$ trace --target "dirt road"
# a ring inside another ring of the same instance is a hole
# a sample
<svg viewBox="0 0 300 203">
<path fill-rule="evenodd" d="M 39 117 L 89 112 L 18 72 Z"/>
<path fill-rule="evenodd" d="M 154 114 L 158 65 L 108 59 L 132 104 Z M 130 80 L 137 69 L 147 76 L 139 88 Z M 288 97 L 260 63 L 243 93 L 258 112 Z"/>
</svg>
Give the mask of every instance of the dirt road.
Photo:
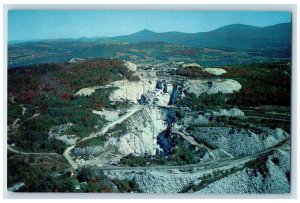
<svg viewBox="0 0 300 203">
<path fill-rule="evenodd" d="M 123 122 L 130 117 L 139 111 L 143 109 L 143 107 L 141 106 L 134 106 L 133 108 L 129 110 L 126 114 L 122 116 L 118 119 L 115 121 L 110 123 L 106 126 L 100 131 L 96 133 L 93 133 L 87 137 L 84 138 L 78 141 L 73 145 L 69 146 L 64 152 L 63 155 L 74 169 L 76 169 L 78 168 L 78 164 L 74 161 L 70 155 L 70 151 L 79 143 L 96 137 L 105 135 L 106 132 L 110 129 Z"/>
</svg>

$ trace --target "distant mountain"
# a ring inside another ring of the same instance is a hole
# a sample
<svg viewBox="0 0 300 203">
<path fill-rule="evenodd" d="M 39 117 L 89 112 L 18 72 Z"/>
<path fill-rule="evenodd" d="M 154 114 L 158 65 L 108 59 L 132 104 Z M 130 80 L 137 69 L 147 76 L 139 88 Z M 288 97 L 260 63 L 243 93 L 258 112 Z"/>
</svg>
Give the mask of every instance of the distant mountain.
<svg viewBox="0 0 300 203">
<path fill-rule="evenodd" d="M 45 42 L 50 42 L 54 43 L 61 42 L 80 42 L 84 43 L 87 42 L 110 43 L 136 43 L 152 41 L 151 42 L 156 41 L 170 43 L 177 45 L 182 45 L 200 48 L 212 48 L 230 50 L 240 50 L 265 49 L 283 49 L 290 50 L 291 46 L 291 23 L 283 23 L 265 27 L 259 27 L 240 24 L 236 24 L 224 26 L 209 32 L 188 33 L 178 32 L 168 32 L 158 33 L 145 29 L 133 34 L 113 37 L 100 37 L 88 38 L 84 37 L 75 39 L 74 38 L 56 39 L 37 40 L 25 41 L 10 41 L 9 44 L 11 44 Z"/>
<path fill-rule="evenodd" d="M 9 46 L 10 45 L 17 44 L 34 43 L 40 43 L 44 42 L 45 43 L 49 43 L 54 42 L 52 43 L 69 42 L 95 42 L 100 41 L 98 42 L 105 41 L 112 41 L 108 39 L 110 38 L 104 37 L 83 37 L 79 38 L 68 38 L 50 39 L 46 39 L 28 40 L 14 40 L 8 41 Z"/>
<path fill-rule="evenodd" d="M 235 24 L 222 27 L 212 31 L 206 32 L 193 33 L 171 32 L 157 33 L 146 29 L 136 33 L 130 35 L 120 36 L 109 38 L 112 40 L 120 41 L 121 42 L 136 43 L 148 41 L 161 41 L 169 43 L 189 46 L 202 48 L 204 47 L 228 49 L 234 50 L 241 49 L 271 48 L 279 48 L 290 49 L 291 43 L 291 23 L 283 23 L 275 25 L 266 27 L 259 27 L 239 24 Z"/>
<path fill-rule="evenodd" d="M 146 29 L 130 35 L 113 37 L 99 37 L 92 38 L 35 40 L 19 43 L 8 43 L 8 67 L 14 67 L 40 63 L 59 62 L 66 62 L 73 58 L 83 58 L 87 59 L 94 58 L 113 58 L 123 60 L 130 60 L 139 63 L 151 63 L 165 61 L 194 61 L 203 64 L 214 64 L 218 65 L 225 64 L 230 64 L 249 63 L 261 61 L 270 61 L 282 59 L 289 59 L 291 56 L 291 23 L 287 23 L 266 27 L 258 27 L 238 24 L 225 26 L 209 32 L 190 33 L 172 32 L 157 33 Z"/>
</svg>

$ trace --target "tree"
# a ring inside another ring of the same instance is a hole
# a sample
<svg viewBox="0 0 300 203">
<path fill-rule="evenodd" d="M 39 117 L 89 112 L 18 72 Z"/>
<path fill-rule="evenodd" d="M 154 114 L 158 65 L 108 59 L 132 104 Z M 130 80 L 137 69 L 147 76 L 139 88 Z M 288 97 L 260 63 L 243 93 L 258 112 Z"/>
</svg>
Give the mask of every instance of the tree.
<svg viewBox="0 0 300 203">
<path fill-rule="evenodd" d="M 91 169 L 87 167 L 83 167 L 81 168 L 80 168 L 78 172 L 78 176 L 77 177 L 80 182 L 87 182 L 92 178 L 95 176 L 95 175 L 92 169 Z"/>
</svg>

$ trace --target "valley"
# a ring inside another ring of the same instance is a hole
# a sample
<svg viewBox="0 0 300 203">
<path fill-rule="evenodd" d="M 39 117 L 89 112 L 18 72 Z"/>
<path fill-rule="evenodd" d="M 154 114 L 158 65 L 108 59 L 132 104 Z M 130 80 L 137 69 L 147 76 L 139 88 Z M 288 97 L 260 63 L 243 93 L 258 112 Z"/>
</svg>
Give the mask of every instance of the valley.
<svg viewBox="0 0 300 203">
<path fill-rule="evenodd" d="M 292 47 L 294 10 L 258 11 L 245 9 L 240 11 L 202 10 L 110 10 L 78 10 L 74 9 L 32 10 L 13 9 L 6 12 L 9 26 L 7 31 L 7 58 L 4 62 L 7 66 L 7 84 L 2 85 L 7 88 L 7 130 L 4 156 L 7 161 L 7 190 L 12 196 L 18 193 L 114 193 L 187 193 L 195 196 L 205 194 L 286 194 L 292 191 L 294 173 L 291 169 L 291 150 L 295 137 L 291 120 L 295 113 L 292 104 L 292 77 L 296 69 L 292 53 Z"/>
<path fill-rule="evenodd" d="M 207 32 L 190 33 L 178 32 L 165 32 L 159 33 L 148 30 L 143 30 L 129 35 L 103 38 L 80 38 L 76 39 L 72 38 L 60 39 L 35 40 L 18 43 L 12 42 L 8 44 L 8 67 L 11 68 L 42 63 L 61 62 L 67 62 L 73 58 L 91 59 L 106 58 L 131 61 L 138 65 L 171 62 L 197 63 L 207 66 L 217 66 L 243 64 L 259 63 L 273 61 L 289 60 L 291 53 L 291 23 L 284 23 L 265 27 L 260 27 L 235 24 L 221 27 L 217 29 Z"/>
<path fill-rule="evenodd" d="M 41 184 L 37 181 L 33 184 L 34 177 L 24 172 L 10 171 L 12 179 L 8 183 L 10 187 L 19 186 L 19 191 L 37 190 L 32 184 L 40 191 L 96 192 L 126 192 L 171 193 L 189 192 L 204 193 L 285 193 L 289 191 L 290 157 L 290 108 L 282 105 L 289 103 L 290 98 L 283 93 L 281 98 L 266 101 L 266 95 L 276 95 L 287 87 L 288 83 L 277 84 L 276 89 L 269 93 L 270 89 L 257 87 L 272 85 L 272 81 L 267 80 L 264 74 L 271 74 L 287 82 L 290 69 L 289 62 L 258 64 L 263 67 L 265 72 L 258 73 L 252 68 L 239 68 L 230 66 L 218 67 L 203 67 L 198 63 L 170 62 L 137 65 L 131 62 L 112 59 L 99 59 L 95 60 L 74 60 L 68 63 L 59 63 L 31 66 L 19 69 L 11 69 L 9 73 L 9 105 L 8 160 L 12 160 L 9 164 L 37 165 L 40 170 L 45 172 L 49 185 Z M 36 77 L 27 83 L 26 77 Z M 63 164 L 57 164 L 57 160 L 63 159 Z M 45 160 L 51 169 L 44 167 Z M 252 97 L 257 94 L 263 98 Z M 254 77 L 257 83 L 251 83 Z"/>
</svg>

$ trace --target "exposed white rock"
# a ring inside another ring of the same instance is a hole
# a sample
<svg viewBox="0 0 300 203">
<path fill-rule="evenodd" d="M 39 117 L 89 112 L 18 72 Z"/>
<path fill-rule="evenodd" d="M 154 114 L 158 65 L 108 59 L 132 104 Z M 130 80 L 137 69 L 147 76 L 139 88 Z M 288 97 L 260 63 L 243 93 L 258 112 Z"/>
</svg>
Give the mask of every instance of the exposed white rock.
<svg viewBox="0 0 300 203">
<path fill-rule="evenodd" d="M 270 157 L 271 160 L 275 158 L 277 158 L 279 161 L 278 166 L 282 171 L 282 172 L 286 173 L 290 171 L 291 157 L 290 148 L 288 148 L 287 151 L 279 150 L 274 151 L 272 155 Z"/>
<path fill-rule="evenodd" d="M 219 68 L 204 68 L 205 71 L 213 75 L 218 75 L 216 76 L 222 75 L 226 73 L 227 73 L 227 71 L 223 69 Z"/>
<path fill-rule="evenodd" d="M 48 134 L 49 135 L 49 139 L 55 139 L 63 141 L 64 143 L 68 145 L 72 145 L 76 143 L 76 142 L 79 138 L 78 136 L 74 135 L 68 135 L 64 133 L 70 128 L 70 127 L 74 125 L 73 123 L 69 123 L 58 126 L 55 126 L 51 128 Z"/>
<path fill-rule="evenodd" d="M 134 77 L 136 77 L 140 78 L 140 74 L 137 72 L 136 72 L 132 73 L 133 78 Z"/>
<path fill-rule="evenodd" d="M 185 115 L 180 122 L 183 126 L 187 127 L 191 125 L 205 124 L 209 123 L 209 120 L 205 117 L 204 116 L 199 114 L 200 115 Z"/>
<path fill-rule="evenodd" d="M 220 109 L 217 111 L 213 111 L 213 115 L 216 116 L 220 116 L 235 117 L 243 117 L 245 116 L 244 112 L 237 108 L 232 108 L 228 110 L 224 109 Z"/>
<path fill-rule="evenodd" d="M 129 61 L 126 61 L 124 64 L 124 66 L 126 66 L 128 70 L 135 71 L 137 70 L 137 68 L 136 64 L 133 63 Z"/>
<path fill-rule="evenodd" d="M 191 67 L 195 67 L 202 68 L 199 64 L 195 63 L 191 63 L 187 64 L 182 64 L 182 68 Z"/>
<path fill-rule="evenodd" d="M 269 159 L 268 159 L 267 163 L 268 171 L 268 175 L 265 180 L 265 183 L 263 189 L 264 189 L 266 193 L 273 193 L 277 194 L 284 193 L 288 193 L 290 190 L 290 184 L 287 179 L 285 173 L 283 169 L 278 166 Z"/>
<path fill-rule="evenodd" d="M 69 63 L 76 63 L 81 62 L 86 60 L 82 58 L 73 58 L 69 60 Z"/>
<path fill-rule="evenodd" d="M 167 106 L 169 101 L 170 101 L 170 93 L 165 93 L 161 90 L 156 90 L 152 92 L 149 92 L 146 94 L 145 95 L 147 99 L 147 100 L 150 104 L 154 104 L 162 106 Z"/>
<path fill-rule="evenodd" d="M 126 122 L 127 128 L 128 130 L 126 134 L 121 137 L 115 145 L 118 147 L 118 151 L 124 156 L 129 154 L 138 155 L 144 155 L 146 154 L 151 155 L 155 155 L 157 150 L 159 147 L 157 144 L 157 138 L 158 134 L 165 130 L 167 126 L 165 122 L 166 118 L 166 114 L 161 109 L 154 107 L 147 107 L 142 111 L 136 114 L 129 118 Z"/>
<path fill-rule="evenodd" d="M 218 180 L 217 181 L 210 184 L 196 193 L 217 193 L 215 194 L 230 193 L 236 194 L 243 193 L 260 193 L 262 192 L 260 188 L 263 186 L 263 179 L 261 175 L 261 174 L 254 176 L 253 171 L 249 169 L 245 169 L 237 172 Z"/>
<path fill-rule="evenodd" d="M 258 193 L 273 193 L 277 194 L 288 193 L 290 190 L 290 184 L 287 178 L 285 173 L 289 170 L 289 162 L 284 162 L 289 159 L 289 155 L 276 151 L 269 156 L 266 164 L 268 173 L 265 178 L 261 175 L 259 171 L 247 168 L 232 174 L 216 181 L 210 184 L 196 193 Z M 271 160 L 275 157 L 278 158 L 279 163 L 277 165 Z"/>
<path fill-rule="evenodd" d="M 189 93 L 195 93 L 197 97 L 198 96 L 203 93 L 211 94 L 215 94 L 219 93 L 228 94 L 238 91 L 242 88 L 241 84 L 234 80 L 230 79 L 218 79 L 208 80 L 204 79 L 206 80 L 188 80 L 187 89 Z"/>
<path fill-rule="evenodd" d="M 129 81 L 125 79 L 126 80 L 122 80 L 114 82 L 108 85 L 104 86 L 104 88 L 115 87 L 117 87 L 117 89 L 113 90 L 108 98 L 112 101 L 129 101 L 133 103 L 137 104 L 139 99 L 141 99 L 141 98 L 143 94 L 146 98 L 148 103 L 152 104 L 156 103 L 154 104 L 165 106 L 167 105 L 170 99 L 170 95 L 172 91 L 172 84 L 168 83 L 166 83 L 168 91 L 164 93 L 162 89 L 157 89 L 156 86 L 157 80 L 155 79 L 144 80 L 138 81 Z"/>
<path fill-rule="evenodd" d="M 77 157 L 76 162 L 80 165 L 95 165 L 100 166 L 109 165 L 113 164 L 118 163 L 121 158 L 129 154 L 132 154 L 136 156 L 149 155 L 155 155 L 158 149 L 159 151 L 160 149 L 157 143 L 157 135 L 167 128 L 165 120 L 166 120 L 167 114 L 166 110 L 161 108 L 150 106 L 145 106 L 142 110 L 134 114 L 130 117 L 125 120 L 123 124 L 126 125 L 127 130 L 124 132 L 117 129 L 112 128 L 105 136 L 107 136 L 107 141 L 103 144 L 103 153 L 94 152 L 100 156 L 96 155 L 88 160 L 83 160 Z"/>
<path fill-rule="evenodd" d="M 94 93 L 97 88 L 95 87 L 87 87 L 89 88 L 84 88 L 80 89 L 76 94 L 75 92 L 75 96 L 89 96 L 93 93 Z"/>
<path fill-rule="evenodd" d="M 112 83 L 105 86 L 104 87 L 105 88 L 110 87 L 118 87 L 122 89 L 118 91 L 124 91 L 124 90 L 128 91 L 125 96 L 125 98 L 123 94 L 122 99 L 126 98 L 126 99 L 133 95 L 131 93 L 127 94 L 129 92 L 131 92 L 130 89 L 133 88 L 133 90 L 138 89 L 137 91 L 133 91 L 134 93 L 135 94 L 142 94 L 141 88 L 143 90 L 143 86 L 141 87 L 139 86 L 143 84 L 141 81 L 135 81 L 129 82 L 128 80 L 124 79 L 125 80 L 116 81 Z M 89 96 L 95 92 L 95 90 L 102 88 L 104 88 L 102 86 L 96 86 L 92 87 L 88 87 L 80 89 L 79 91 L 75 93 L 75 96 Z M 139 73 L 135 71 L 137 71 L 137 66 L 133 63 L 129 61 L 124 62 L 124 66 L 126 66 L 128 70 L 133 71 L 133 76 L 137 76 L 140 77 Z M 124 86 L 126 82 L 126 87 L 121 88 L 123 83 Z M 135 96 L 136 97 L 138 95 L 135 95 Z"/>
<path fill-rule="evenodd" d="M 133 170 L 127 169 L 129 170 L 112 170 L 104 171 L 105 175 L 107 175 L 109 179 L 132 180 L 136 182 L 143 192 L 148 193 L 176 193 L 180 192 L 187 186 L 194 183 L 202 177 L 215 172 L 218 171 L 228 170 L 237 165 L 235 164 L 230 165 L 232 166 L 228 166 L 217 169 L 209 169 L 204 172 L 200 170 L 199 172 L 197 169 L 182 172 L 178 170 L 158 170 L 153 169 L 149 170 L 139 170 L 137 169 Z"/>
<path fill-rule="evenodd" d="M 157 170 L 137 170 L 133 171 L 129 170 L 127 171 L 105 171 L 106 175 L 111 179 L 115 179 L 116 178 L 122 180 L 134 180 L 139 186 L 143 192 L 150 193 L 173 193 L 180 192 L 183 188 L 185 186 L 192 182 L 195 177 L 189 174 L 179 173 L 181 172 L 174 173 L 173 171 Z"/>
<path fill-rule="evenodd" d="M 282 129 L 280 128 L 275 128 L 274 137 L 277 139 L 282 139 L 284 138 L 289 134 L 287 133 Z"/>
<path fill-rule="evenodd" d="M 130 101 L 134 103 L 137 103 L 143 93 L 146 93 L 150 91 L 154 91 L 155 89 L 155 84 L 156 84 L 153 80 L 152 84 L 151 82 L 140 81 L 136 81 L 120 80 L 122 81 L 117 81 L 105 86 L 106 87 L 115 87 L 119 88 L 115 90 L 111 93 L 109 97 L 111 101 Z"/>
<path fill-rule="evenodd" d="M 99 111 L 93 110 L 92 113 L 99 115 L 103 117 L 104 117 L 104 119 L 110 122 L 112 122 L 118 119 L 119 117 L 119 112 L 117 111 L 111 111 L 107 110 L 103 109 L 105 110 Z"/>
<path fill-rule="evenodd" d="M 283 131 L 279 131 L 278 129 L 274 129 L 266 128 L 249 130 L 241 128 L 219 127 L 200 127 L 195 130 L 193 137 L 199 137 L 199 138 L 224 150 L 235 157 L 238 157 L 244 155 L 248 155 L 256 153 L 264 150 L 277 144 L 289 136 L 289 134 Z"/>
<path fill-rule="evenodd" d="M 139 69 L 141 70 L 138 70 L 139 75 L 143 78 L 146 79 L 146 78 L 151 80 L 152 79 L 156 79 L 157 77 L 157 75 L 156 75 L 158 71 L 156 70 L 145 70 Z"/>
</svg>

